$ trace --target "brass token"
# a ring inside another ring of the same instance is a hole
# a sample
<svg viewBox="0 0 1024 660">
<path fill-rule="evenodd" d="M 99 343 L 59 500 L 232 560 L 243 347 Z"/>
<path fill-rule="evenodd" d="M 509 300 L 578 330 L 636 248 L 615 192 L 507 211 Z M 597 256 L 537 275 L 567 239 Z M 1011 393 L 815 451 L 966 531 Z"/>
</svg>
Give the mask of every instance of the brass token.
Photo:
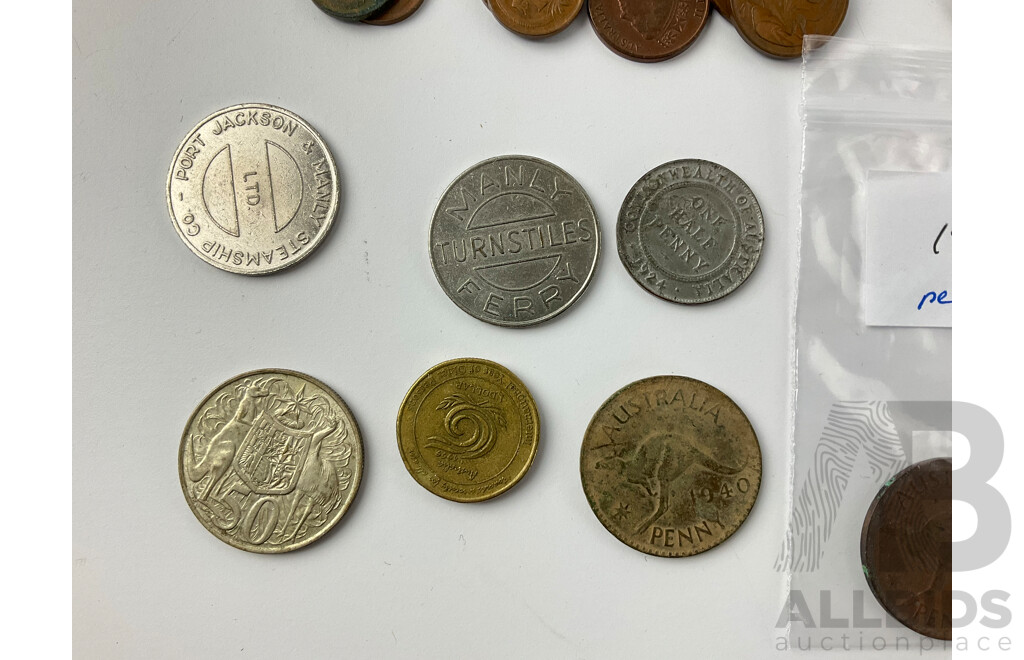
<svg viewBox="0 0 1024 660">
<path fill-rule="evenodd" d="M 179 449 L 179 479 L 187 503 L 198 520 L 216 537 L 235 548 L 258 553 L 281 553 L 297 549 L 322 537 L 342 518 L 352 503 L 360 483 L 363 463 L 362 440 L 354 418 L 342 399 L 330 387 L 307 375 L 292 371 L 276 369 L 246 372 L 218 386 L 199 404 L 185 426 Z"/>
<path fill-rule="evenodd" d="M 528 471 L 536 455 L 539 438 L 539 416 L 535 402 L 524 384 L 510 371 L 501 365 L 483 359 L 463 358 L 445 362 L 432 367 L 413 384 L 401 405 L 397 421 L 398 447 L 404 463 L 415 480 L 432 493 L 455 502 L 477 502 L 493 498 L 514 486 Z"/>
<path fill-rule="evenodd" d="M 560 32 L 571 24 L 583 7 L 584 0 L 496 0 L 484 1 L 500 23 L 509 30 L 522 36 L 538 38 L 551 36 Z"/>
<path fill-rule="evenodd" d="M 619 540 L 640 552 L 663 557 L 691 556 L 711 549 L 730 537 L 748 517 L 759 491 L 762 468 L 761 452 L 755 432 L 745 414 L 726 394 L 699 380 L 677 376 L 656 376 L 628 384 L 605 401 L 590 422 L 581 447 L 580 467 L 583 490 L 597 518 Z"/>
</svg>

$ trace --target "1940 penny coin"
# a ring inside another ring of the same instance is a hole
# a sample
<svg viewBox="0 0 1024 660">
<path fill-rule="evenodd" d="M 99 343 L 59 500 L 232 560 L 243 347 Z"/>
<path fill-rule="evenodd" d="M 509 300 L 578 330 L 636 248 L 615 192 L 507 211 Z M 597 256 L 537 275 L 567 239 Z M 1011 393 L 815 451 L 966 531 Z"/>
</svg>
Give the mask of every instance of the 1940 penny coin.
<svg viewBox="0 0 1024 660">
<path fill-rule="evenodd" d="M 174 157 L 168 177 L 167 200 L 173 226 L 187 247 L 205 262 L 229 272 L 250 275 L 268 274 L 293 265 L 308 257 L 325 238 L 336 216 L 340 195 L 338 169 L 325 141 L 308 123 L 288 110 L 267 104 L 251 103 L 225 108 L 202 120 L 183 140 Z"/>
<path fill-rule="evenodd" d="M 759 261 L 764 241 L 764 221 L 757 199 L 744 181 L 725 167 L 705 160 L 687 159 L 666 163 L 645 174 L 628 193 L 621 207 L 617 224 L 617 243 L 620 260 L 637 283 L 647 291 L 668 301 L 687 304 L 707 303 L 726 296 L 746 281 Z"/>
<path fill-rule="evenodd" d="M 501 24 L 511 31 L 526 37 L 546 37 L 556 34 L 569 26 L 579 13 L 583 5 L 583 0 L 484 0 L 494 15 Z"/>
<path fill-rule="evenodd" d="M 739 33 L 752 47 L 766 55 L 779 58 L 796 58 L 801 56 L 804 35 L 812 34 L 830 36 L 836 34 L 842 24 L 848 9 L 849 0 L 718 0 L 723 14 L 732 22 Z"/>
<path fill-rule="evenodd" d="M 525 327 L 551 319 L 571 306 L 583 293 L 593 277 L 599 254 L 600 234 L 594 209 L 583 187 L 564 170 L 542 159 L 525 156 L 501 156 L 478 163 L 457 177 L 441 197 L 432 218 L 429 237 L 430 261 L 438 281 L 447 296 L 468 314 L 480 320 L 505 327 Z"/>
<path fill-rule="evenodd" d="M 362 19 L 362 23 L 381 26 L 391 25 L 403 21 L 414 13 L 421 5 L 424 0 L 390 0 L 390 2 L 368 18 Z"/>
<path fill-rule="evenodd" d="M 586 498 L 600 522 L 619 540 L 642 553 L 666 557 L 684 557 L 707 551 L 729 538 L 748 517 L 758 494 L 763 466 L 758 438 L 744 412 L 725 394 L 703 381 L 677 376 L 657 376 L 634 382 L 615 393 L 597 411 L 586 430 L 580 456 L 581 479 Z"/>
<path fill-rule="evenodd" d="M 359 487 L 363 465 L 362 441 L 355 419 L 343 400 L 328 386 L 310 376 L 292 371 L 271 369 L 244 373 L 218 386 L 200 403 L 186 424 L 179 450 L 179 477 L 185 499 L 198 520 L 217 538 L 236 548 L 257 553 L 282 553 L 300 548 L 321 538 L 342 518 L 351 505 Z"/>
<path fill-rule="evenodd" d="M 949 641 L 952 637 L 952 503 L 952 464 L 949 458 L 936 458 L 912 465 L 890 480 L 876 496 L 865 517 L 861 540 L 861 559 L 866 580 L 879 603 L 896 619 L 919 634 Z"/>
<path fill-rule="evenodd" d="M 402 459 L 413 478 L 427 490 L 443 498 L 458 502 L 478 502 L 498 496 L 519 482 L 529 469 L 537 452 L 539 437 L 539 416 L 535 402 L 526 387 L 511 371 L 499 364 L 482 359 L 464 358 L 445 362 L 432 367 L 415 382 L 402 402 L 397 419 L 398 446 Z"/>
<path fill-rule="evenodd" d="M 644 62 L 654 62 L 666 60 L 681 53 L 697 39 L 707 22 L 710 12 L 709 0 L 589 0 L 589 15 L 595 31 L 602 42 L 614 52 L 629 59 Z"/>
<path fill-rule="evenodd" d="M 313 0 L 314 4 L 324 12 L 334 17 L 350 21 L 359 21 L 369 18 L 386 4 L 389 0 Z"/>
</svg>

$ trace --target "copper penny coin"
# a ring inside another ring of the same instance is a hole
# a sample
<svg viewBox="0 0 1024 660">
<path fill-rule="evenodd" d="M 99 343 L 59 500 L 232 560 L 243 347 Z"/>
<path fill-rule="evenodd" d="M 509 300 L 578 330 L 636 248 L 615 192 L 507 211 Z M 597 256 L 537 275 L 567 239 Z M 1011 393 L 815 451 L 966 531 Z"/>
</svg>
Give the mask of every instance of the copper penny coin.
<svg viewBox="0 0 1024 660">
<path fill-rule="evenodd" d="M 796 58 L 801 56 L 804 34 L 835 35 L 847 14 L 849 0 L 728 0 L 729 10 L 722 12 L 733 24 L 742 37 L 755 49 L 766 55 L 779 58 Z"/>
<path fill-rule="evenodd" d="M 713 7 L 725 18 L 731 20 L 731 0 L 712 0 Z"/>
<path fill-rule="evenodd" d="M 877 494 L 866 515 L 861 538 L 861 559 L 864 574 L 872 592 L 884 609 L 907 627 L 922 635 L 945 640 L 952 640 L 952 575 L 951 562 L 952 524 L 952 467 L 950 458 L 937 458 L 914 464 L 890 480 Z"/>
<path fill-rule="evenodd" d="M 361 20 L 363 23 L 382 26 L 387 25 L 391 25 L 403 21 L 417 11 L 424 0 L 392 0 L 389 4 L 385 5 L 379 12 L 366 19 Z"/>
<path fill-rule="evenodd" d="M 657 62 L 676 56 L 690 46 L 696 39 L 706 24 L 710 13 L 709 0 L 589 0 L 589 15 L 595 31 L 604 44 L 621 56 L 640 62 Z"/>
<path fill-rule="evenodd" d="M 560 32 L 570 25 L 582 9 L 583 0 L 490 0 L 486 3 L 498 21 L 509 30 L 522 36 L 536 38 L 547 37 Z"/>
<path fill-rule="evenodd" d="M 656 376 L 632 383 L 615 393 L 600 407 L 588 426 L 581 449 L 580 466 L 582 485 L 589 504 L 603 526 L 623 543 L 644 553 L 665 557 L 685 557 L 705 552 L 729 538 L 747 518 L 758 495 L 762 472 L 762 457 L 757 437 L 747 417 L 735 402 L 719 390 L 699 380 L 677 376 Z"/>
<path fill-rule="evenodd" d="M 314 4 L 327 14 L 340 19 L 351 21 L 360 21 L 370 17 L 384 6 L 388 0 L 313 0 Z"/>
</svg>

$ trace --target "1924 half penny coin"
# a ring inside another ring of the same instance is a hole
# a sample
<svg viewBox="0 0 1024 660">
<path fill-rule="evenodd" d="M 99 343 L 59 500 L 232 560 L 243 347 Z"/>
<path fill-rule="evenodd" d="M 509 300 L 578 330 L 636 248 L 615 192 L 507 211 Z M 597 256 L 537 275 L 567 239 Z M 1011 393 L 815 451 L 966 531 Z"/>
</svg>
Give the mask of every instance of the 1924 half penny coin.
<svg viewBox="0 0 1024 660">
<path fill-rule="evenodd" d="M 685 159 L 663 164 L 644 175 L 630 190 L 621 206 L 616 229 L 618 254 L 627 271 L 643 289 L 668 301 L 687 304 L 705 303 L 722 298 L 737 289 L 751 274 L 759 261 L 764 241 L 764 220 L 757 200 L 748 185 L 729 169 L 707 160 Z"/>
<path fill-rule="evenodd" d="M 450 299 L 471 316 L 488 323 L 508 327 L 524 327 L 546 321 L 565 311 L 582 295 L 593 276 L 599 256 L 600 233 L 594 208 L 582 186 L 564 170 L 542 159 L 526 156 L 502 156 L 485 160 L 459 175 L 440 198 L 432 219 L 429 238 L 430 262 L 439 283 Z"/>
<path fill-rule="evenodd" d="M 234 547 L 256 553 L 281 553 L 298 549 L 322 537 L 342 518 L 353 502 L 360 483 L 363 464 L 362 440 L 354 417 L 342 399 L 325 384 L 305 374 L 286 370 L 270 369 L 244 373 L 218 386 L 199 404 L 186 424 L 179 448 L 179 478 L 186 501 L 198 520 L 217 538 Z"/>
<path fill-rule="evenodd" d="M 304 120 L 288 110 L 267 104 L 251 103 L 225 108 L 202 120 L 183 140 L 173 159 L 168 178 L 167 202 L 175 231 L 192 252 L 206 262 L 228 272 L 250 275 L 269 274 L 293 265 L 308 257 L 326 237 L 336 216 L 340 193 L 336 163 L 322 137 Z"/>
<path fill-rule="evenodd" d="M 952 461 L 947 458 L 935 458 L 912 465 L 890 480 L 878 493 L 866 514 L 861 539 L 861 560 L 865 577 L 878 602 L 896 619 L 919 634 L 945 640 L 952 640 Z"/>
<path fill-rule="evenodd" d="M 725 394 L 703 381 L 677 376 L 657 376 L 634 382 L 615 393 L 598 409 L 585 433 L 580 456 L 581 481 L 588 502 L 601 523 L 619 540 L 640 552 L 665 557 L 692 556 L 715 547 L 731 536 L 748 517 L 759 491 L 762 469 L 761 450 L 754 430 L 742 410 Z"/>
<path fill-rule="evenodd" d="M 531 466 L 537 451 L 539 439 L 539 415 L 535 402 L 524 384 L 504 366 L 487 360 L 472 358 L 461 358 L 438 364 L 427 371 L 411 387 L 400 407 L 397 422 L 398 447 L 403 461 L 412 477 L 427 490 L 443 498 L 458 502 L 478 502 L 501 495 L 521 480 Z"/>
<path fill-rule="evenodd" d="M 591 22 L 597 35 L 606 46 L 614 52 L 626 58 L 642 62 L 658 62 L 674 57 L 689 47 L 698 37 L 707 23 L 710 12 L 709 0 L 589 0 L 588 8 Z"/>
</svg>

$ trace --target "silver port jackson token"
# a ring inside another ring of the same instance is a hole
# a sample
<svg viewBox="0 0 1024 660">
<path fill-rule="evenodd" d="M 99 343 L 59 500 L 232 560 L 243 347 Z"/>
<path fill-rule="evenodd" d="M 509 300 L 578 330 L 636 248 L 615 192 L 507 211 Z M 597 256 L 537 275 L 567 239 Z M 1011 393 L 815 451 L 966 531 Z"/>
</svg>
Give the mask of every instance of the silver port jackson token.
<svg viewBox="0 0 1024 660">
<path fill-rule="evenodd" d="M 327 235 L 336 214 L 339 198 L 339 178 L 334 160 L 321 136 L 299 116 L 281 108 L 264 104 L 244 104 L 222 109 L 203 120 L 186 136 L 175 155 L 168 179 L 168 205 L 173 224 L 181 239 L 201 259 L 225 271 L 249 275 L 269 274 L 292 265 L 307 257 Z"/>
<path fill-rule="evenodd" d="M 755 268 L 761 254 L 764 237 L 763 215 L 754 194 L 742 179 L 723 166 L 705 160 L 687 159 L 666 163 L 645 174 L 632 188 L 622 204 L 617 223 L 617 245 L 620 258 L 630 275 L 647 291 L 666 300 L 686 304 L 705 303 L 724 297 L 742 284 Z"/>
<path fill-rule="evenodd" d="M 524 156 L 500 156 L 479 163 L 460 175 L 448 188 L 437 205 L 430 228 L 430 255 L 432 267 L 443 290 L 456 304 L 473 317 L 499 326 L 522 327 L 543 322 L 561 313 L 580 297 L 593 276 L 599 253 L 599 229 L 593 206 L 580 184 L 562 169 L 541 159 Z"/>
</svg>

